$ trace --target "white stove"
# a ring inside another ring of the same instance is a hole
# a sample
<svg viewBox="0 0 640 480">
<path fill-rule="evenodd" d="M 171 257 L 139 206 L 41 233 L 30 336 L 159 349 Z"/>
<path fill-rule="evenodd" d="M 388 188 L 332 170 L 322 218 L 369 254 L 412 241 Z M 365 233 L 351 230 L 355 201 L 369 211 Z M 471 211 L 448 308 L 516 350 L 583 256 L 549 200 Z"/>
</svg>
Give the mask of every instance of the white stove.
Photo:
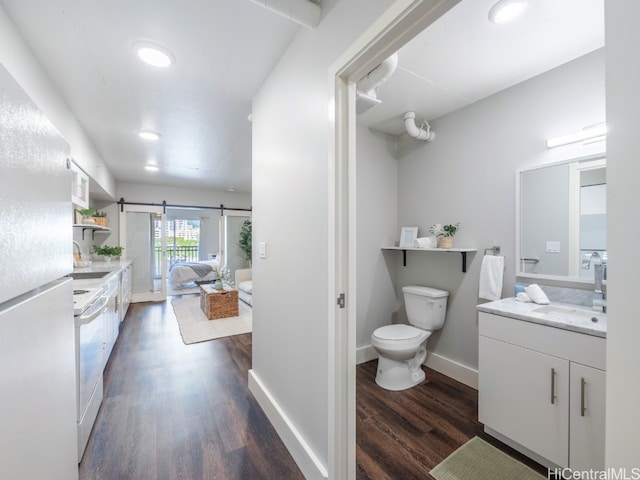
<svg viewBox="0 0 640 480">
<path fill-rule="evenodd" d="M 95 300 L 100 296 L 103 291 L 103 288 L 98 288 L 94 289 L 74 289 L 73 295 L 74 311 L 74 315 L 77 316 L 83 313 L 92 303 Z"/>
</svg>

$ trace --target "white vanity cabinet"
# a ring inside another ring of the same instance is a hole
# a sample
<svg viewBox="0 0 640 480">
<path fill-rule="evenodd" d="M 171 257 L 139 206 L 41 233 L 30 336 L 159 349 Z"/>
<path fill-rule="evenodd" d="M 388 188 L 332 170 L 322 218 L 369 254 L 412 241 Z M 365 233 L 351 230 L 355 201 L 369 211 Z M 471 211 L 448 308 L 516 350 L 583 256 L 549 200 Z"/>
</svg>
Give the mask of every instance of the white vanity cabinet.
<svg viewBox="0 0 640 480">
<path fill-rule="evenodd" d="M 479 312 L 479 421 L 485 425 L 485 430 L 548 467 L 559 466 L 582 470 L 591 468 L 598 470 L 604 469 L 604 452 L 605 338 L 579 333 L 488 313 Z"/>
</svg>

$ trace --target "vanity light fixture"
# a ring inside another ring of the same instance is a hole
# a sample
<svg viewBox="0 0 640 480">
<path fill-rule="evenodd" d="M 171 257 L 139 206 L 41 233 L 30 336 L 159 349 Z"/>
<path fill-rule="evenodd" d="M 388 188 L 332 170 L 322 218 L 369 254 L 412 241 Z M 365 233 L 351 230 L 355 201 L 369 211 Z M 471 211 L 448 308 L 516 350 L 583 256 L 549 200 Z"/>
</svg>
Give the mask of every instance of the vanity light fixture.
<svg viewBox="0 0 640 480">
<path fill-rule="evenodd" d="M 503 24 L 508 23 L 514 20 L 523 13 L 526 8 L 528 1 L 526 0 L 500 0 L 491 7 L 488 16 L 489 20 L 493 23 L 498 24 Z"/>
<path fill-rule="evenodd" d="M 165 68 L 175 63 L 175 58 L 169 50 L 155 43 L 146 41 L 138 41 L 133 44 L 132 48 L 140 60 L 150 65 L 161 68 Z"/>
<path fill-rule="evenodd" d="M 152 172 L 156 172 L 159 170 L 158 166 L 149 164 L 144 167 L 145 169 L 146 170 Z"/>
<path fill-rule="evenodd" d="M 582 130 L 557 137 L 551 138 L 546 140 L 547 149 L 579 142 L 597 141 L 606 139 L 607 127 L 605 123 L 601 123 L 590 127 L 586 127 Z"/>
<path fill-rule="evenodd" d="M 143 139 L 151 141 L 156 141 L 160 139 L 161 135 L 158 133 L 154 131 L 148 130 L 139 130 L 138 132 L 138 136 Z"/>
</svg>

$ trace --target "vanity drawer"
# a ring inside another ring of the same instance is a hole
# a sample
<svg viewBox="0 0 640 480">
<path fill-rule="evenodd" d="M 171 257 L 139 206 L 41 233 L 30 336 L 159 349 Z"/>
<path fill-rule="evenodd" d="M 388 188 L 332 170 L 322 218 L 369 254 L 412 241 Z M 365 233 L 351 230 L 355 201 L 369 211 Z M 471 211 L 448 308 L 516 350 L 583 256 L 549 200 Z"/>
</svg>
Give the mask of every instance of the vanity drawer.
<svg viewBox="0 0 640 480">
<path fill-rule="evenodd" d="M 479 311 L 479 335 L 499 340 L 543 353 L 603 370 L 606 370 L 606 342 L 605 338 L 589 335 L 512 318 L 495 315 Z"/>
</svg>

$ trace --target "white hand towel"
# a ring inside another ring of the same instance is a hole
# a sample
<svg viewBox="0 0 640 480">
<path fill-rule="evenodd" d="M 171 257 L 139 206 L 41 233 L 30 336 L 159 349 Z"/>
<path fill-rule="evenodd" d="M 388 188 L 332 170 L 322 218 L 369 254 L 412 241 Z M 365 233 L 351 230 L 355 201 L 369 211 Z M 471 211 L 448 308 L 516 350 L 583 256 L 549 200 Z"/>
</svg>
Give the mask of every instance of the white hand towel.
<svg viewBox="0 0 640 480">
<path fill-rule="evenodd" d="M 503 281 L 504 263 L 504 256 L 497 256 L 487 255 L 483 257 L 480 274 L 479 285 L 479 298 L 490 300 L 497 300 L 501 298 Z"/>
<path fill-rule="evenodd" d="M 532 284 L 525 287 L 525 291 L 532 301 L 537 304 L 546 305 L 550 303 L 548 298 L 541 288 L 536 284 Z"/>
<path fill-rule="evenodd" d="M 527 292 L 518 292 L 516 296 L 516 300 L 522 302 L 528 303 L 532 302 L 531 298 L 525 293 Z"/>
</svg>

